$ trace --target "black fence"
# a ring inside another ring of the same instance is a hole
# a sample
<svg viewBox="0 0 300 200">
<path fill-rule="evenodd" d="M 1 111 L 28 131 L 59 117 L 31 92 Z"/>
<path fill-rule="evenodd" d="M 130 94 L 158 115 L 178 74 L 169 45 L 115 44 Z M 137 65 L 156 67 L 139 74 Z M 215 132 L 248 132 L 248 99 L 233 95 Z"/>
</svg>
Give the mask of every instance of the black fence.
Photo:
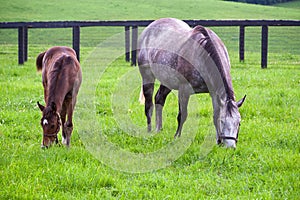
<svg viewBox="0 0 300 200">
<path fill-rule="evenodd" d="M 145 20 L 141 21 L 65 21 L 43 22 L 0 22 L 0 28 L 7 29 L 18 29 L 18 63 L 23 64 L 27 61 L 28 55 L 28 29 L 35 28 L 43 29 L 44 28 L 72 28 L 72 37 L 73 47 L 77 54 L 79 61 L 80 59 L 80 27 L 94 27 L 98 26 L 115 27 L 124 27 L 125 31 L 125 58 L 127 62 L 131 62 L 132 65 L 136 65 L 136 54 L 138 34 L 138 27 L 144 27 L 150 24 L 154 20 Z M 239 60 L 244 62 L 245 42 L 245 35 L 246 27 L 253 26 L 257 26 L 261 27 L 261 68 L 267 68 L 268 52 L 268 26 L 300 26 L 300 20 L 183 20 L 192 27 L 197 25 L 210 26 L 239 26 Z M 131 48 L 129 47 L 131 42 Z"/>
</svg>

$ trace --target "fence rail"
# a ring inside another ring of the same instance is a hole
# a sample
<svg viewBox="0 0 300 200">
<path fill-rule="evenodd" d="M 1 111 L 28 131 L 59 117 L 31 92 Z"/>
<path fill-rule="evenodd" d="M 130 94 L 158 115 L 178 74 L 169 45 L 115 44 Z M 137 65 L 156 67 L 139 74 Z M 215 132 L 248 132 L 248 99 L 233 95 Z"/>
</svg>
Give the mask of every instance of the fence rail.
<svg viewBox="0 0 300 200">
<path fill-rule="evenodd" d="M 138 32 L 138 27 L 144 27 L 149 25 L 153 20 L 133 20 L 129 21 L 59 21 L 37 22 L 0 22 L 0 29 L 18 29 L 18 63 L 23 65 L 26 60 L 27 62 L 28 52 L 28 29 L 39 28 L 72 28 L 72 39 L 73 47 L 77 54 L 79 61 L 80 59 L 80 27 L 92 27 L 101 26 L 112 27 L 117 26 L 125 28 L 125 58 L 128 63 L 131 59 L 131 65 L 136 65 L 136 55 Z M 239 34 L 239 57 L 240 61 L 244 61 L 244 48 L 245 28 L 248 26 L 261 26 L 261 68 L 267 68 L 268 42 L 268 26 L 300 26 L 300 20 L 183 20 L 192 27 L 197 25 L 210 26 L 236 26 L 240 27 Z M 131 52 L 130 49 L 130 38 L 131 40 Z M 130 36 L 130 28 L 131 30 L 131 39 Z"/>
</svg>

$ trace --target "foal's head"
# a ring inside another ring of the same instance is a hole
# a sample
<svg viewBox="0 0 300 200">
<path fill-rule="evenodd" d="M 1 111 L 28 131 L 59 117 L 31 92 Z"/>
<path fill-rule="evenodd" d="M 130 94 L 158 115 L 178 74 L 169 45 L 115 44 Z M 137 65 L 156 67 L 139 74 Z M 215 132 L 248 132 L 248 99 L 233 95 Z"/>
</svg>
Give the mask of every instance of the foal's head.
<svg viewBox="0 0 300 200">
<path fill-rule="evenodd" d="M 58 140 L 57 135 L 60 129 L 61 122 L 60 121 L 60 117 L 58 113 L 57 114 L 56 104 L 53 102 L 51 102 L 49 106 L 46 107 L 42 105 L 37 102 L 38 105 L 43 114 L 42 118 L 41 119 L 41 125 L 43 129 L 43 133 L 42 148 L 47 147 L 49 147 L 54 141 L 58 144 Z"/>
<path fill-rule="evenodd" d="M 244 98 L 237 102 L 236 102 L 232 100 L 227 101 L 225 107 L 225 111 L 220 115 L 222 115 L 219 120 L 219 131 L 217 137 L 217 143 L 219 144 L 223 144 L 227 147 L 229 147 L 236 148 L 236 144 L 238 140 L 238 136 L 240 125 L 241 117 L 238 108 L 241 107 L 246 97 L 245 95 Z"/>
</svg>

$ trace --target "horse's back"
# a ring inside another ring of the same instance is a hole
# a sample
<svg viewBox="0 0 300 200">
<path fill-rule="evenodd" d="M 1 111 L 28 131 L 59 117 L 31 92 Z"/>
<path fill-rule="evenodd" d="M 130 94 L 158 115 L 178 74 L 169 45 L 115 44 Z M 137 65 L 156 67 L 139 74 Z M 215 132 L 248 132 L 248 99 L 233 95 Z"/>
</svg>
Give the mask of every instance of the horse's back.
<svg viewBox="0 0 300 200">
<path fill-rule="evenodd" d="M 49 64 L 46 62 L 54 62 L 60 59 L 62 59 L 62 57 L 68 58 L 69 62 L 72 61 L 76 64 L 80 64 L 79 63 L 76 57 L 76 53 L 72 48 L 63 46 L 56 46 L 47 50 L 44 56 L 44 63 L 45 65 Z"/>
<path fill-rule="evenodd" d="M 145 32 L 147 32 L 146 30 L 148 29 L 165 30 L 170 30 L 179 32 L 183 32 L 188 31 L 192 28 L 189 27 L 189 25 L 182 21 L 174 18 L 161 18 L 151 23 L 145 30 Z"/>
<path fill-rule="evenodd" d="M 187 36 L 191 29 L 186 23 L 180 20 L 172 18 L 163 18 L 153 22 L 148 26 L 145 29 L 141 34 L 139 38 L 138 47 L 138 63 L 140 67 L 144 66 L 148 66 L 152 63 L 163 64 L 171 64 L 169 63 L 160 63 L 165 61 L 169 62 L 170 60 L 175 61 L 174 55 L 175 57 L 180 50 L 180 46 L 187 40 Z"/>
<path fill-rule="evenodd" d="M 69 55 L 76 56 L 76 53 L 72 48 L 64 46 L 55 46 L 50 48 L 49 48 L 46 53 L 47 56 L 52 57 L 57 54 L 61 54 L 63 53 Z"/>
<path fill-rule="evenodd" d="M 41 69 L 43 74 L 46 74 L 54 70 L 57 70 L 57 68 L 71 68 L 67 70 L 70 70 L 76 72 L 80 71 L 80 65 L 78 60 L 77 59 L 76 53 L 72 48 L 63 46 L 56 46 L 50 48 L 46 51 L 40 54 L 37 59 L 37 65 L 38 69 Z"/>
<path fill-rule="evenodd" d="M 153 78 L 153 76 L 170 89 L 178 90 L 180 85 L 189 84 L 186 82 L 190 80 L 190 84 L 197 89 L 194 89 L 198 92 L 204 91 L 207 92 L 207 90 L 203 80 L 199 72 L 192 66 L 193 62 L 188 62 L 198 58 L 191 58 L 194 51 L 192 49 L 196 46 L 194 41 L 191 37 L 193 33 L 193 29 L 189 27 L 190 26 L 181 20 L 170 18 L 164 18 L 153 22 L 142 32 L 139 42 L 139 47 L 138 62 L 141 74 L 144 80 L 145 79 L 149 78 L 149 73 Z M 194 47 L 187 44 L 194 43 Z"/>
<path fill-rule="evenodd" d="M 139 39 L 139 49 L 154 48 L 164 48 L 173 44 L 176 42 L 178 44 L 180 38 L 177 38 L 184 35 L 192 29 L 184 22 L 180 20 L 172 18 L 163 18 L 153 22 L 148 26 L 146 28 L 142 33 Z"/>
</svg>

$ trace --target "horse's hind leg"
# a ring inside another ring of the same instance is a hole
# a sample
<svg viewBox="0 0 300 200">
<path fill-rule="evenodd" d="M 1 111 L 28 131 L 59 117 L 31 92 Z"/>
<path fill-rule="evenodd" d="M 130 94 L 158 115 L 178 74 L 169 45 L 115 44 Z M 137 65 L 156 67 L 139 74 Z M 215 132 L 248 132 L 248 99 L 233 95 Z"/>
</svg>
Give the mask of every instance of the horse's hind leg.
<svg viewBox="0 0 300 200">
<path fill-rule="evenodd" d="M 154 83 L 145 83 L 147 84 L 143 84 L 143 91 L 145 98 L 145 113 L 147 120 L 147 130 L 150 132 L 152 128 L 151 127 L 151 121 L 153 110 L 153 103 L 152 99 L 154 87 Z"/>
<path fill-rule="evenodd" d="M 155 96 L 155 103 L 156 121 L 156 131 L 160 131 L 162 128 L 162 114 L 163 106 L 164 106 L 167 95 L 171 92 L 171 90 L 163 85 L 160 85 L 160 87 Z"/>
<path fill-rule="evenodd" d="M 182 136 L 181 135 L 181 133 L 183 125 L 186 120 L 188 114 L 187 109 L 189 99 L 190 95 L 191 94 L 186 91 L 188 90 L 183 89 L 179 89 L 178 95 L 179 107 L 179 112 L 177 117 L 178 125 L 176 133 L 174 136 L 174 138 Z"/>
<path fill-rule="evenodd" d="M 151 71 L 149 66 L 140 64 L 142 63 L 139 60 L 139 68 L 142 79 L 143 87 L 142 85 L 143 92 L 145 99 L 145 113 L 147 120 L 147 128 L 148 132 L 150 132 L 152 128 L 151 125 L 151 121 L 153 110 L 153 99 L 152 101 L 153 95 L 155 78 Z"/>
</svg>

